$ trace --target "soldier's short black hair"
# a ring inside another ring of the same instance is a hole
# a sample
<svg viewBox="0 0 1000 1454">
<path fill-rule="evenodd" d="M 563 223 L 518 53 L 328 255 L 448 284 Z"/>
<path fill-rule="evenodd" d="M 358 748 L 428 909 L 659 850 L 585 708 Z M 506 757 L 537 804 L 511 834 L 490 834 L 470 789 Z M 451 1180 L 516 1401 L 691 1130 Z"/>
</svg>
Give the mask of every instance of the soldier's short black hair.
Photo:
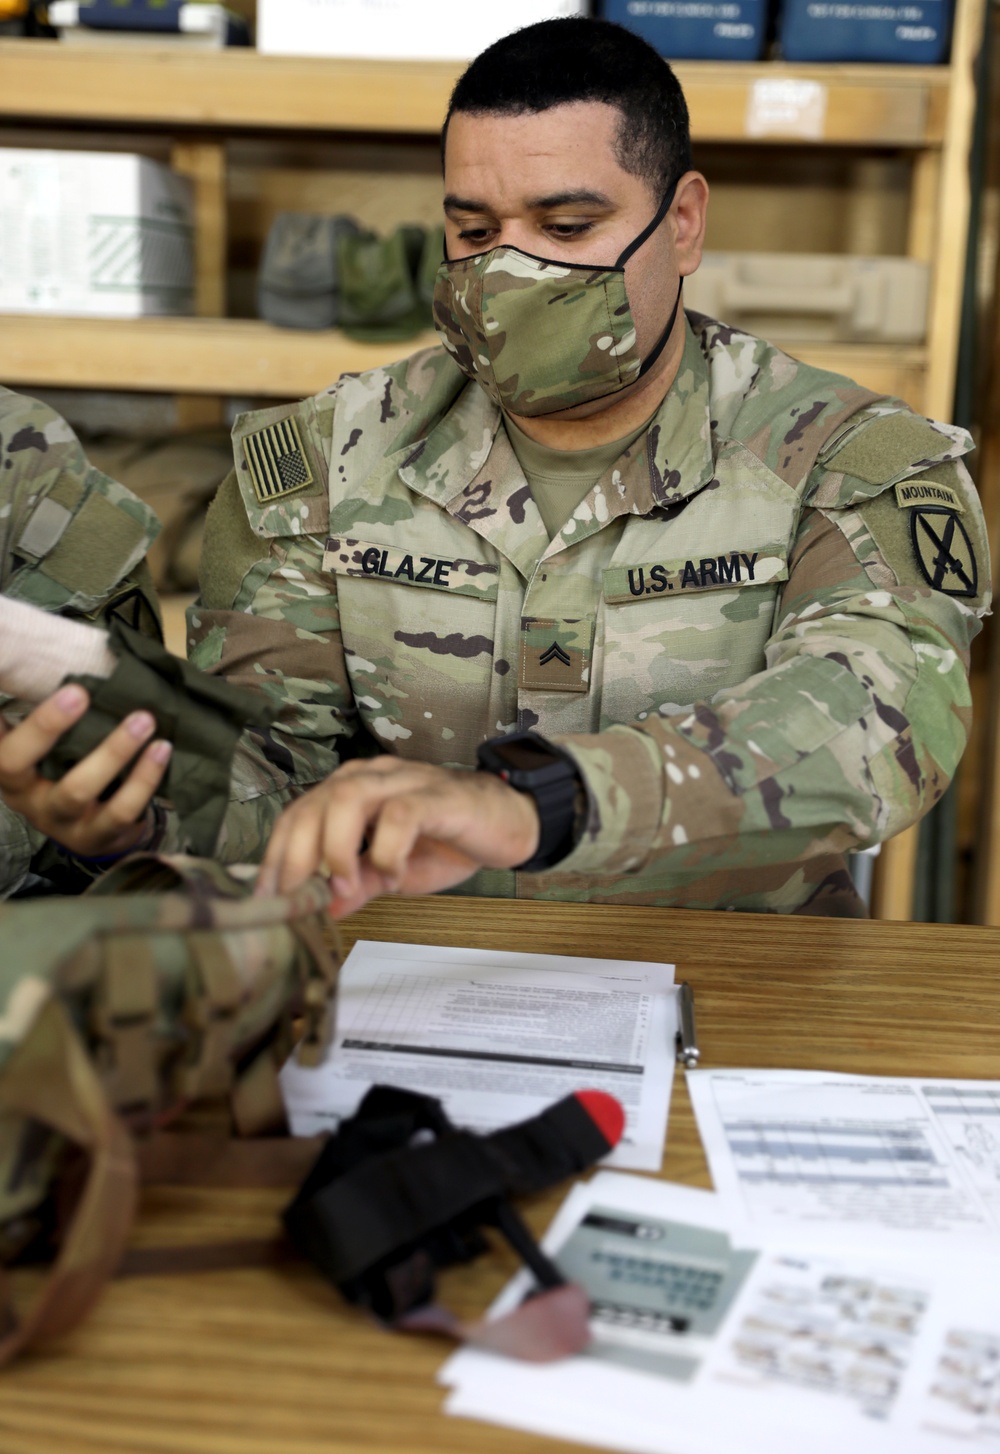
<svg viewBox="0 0 1000 1454">
<path fill-rule="evenodd" d="M 449 121 L 454 113 L 520 115 L 541 112 L 558 105 L 581 101 L 597 101 L 615 107 L 621 115 L 614 154 L 623 169 L 644 179 L 658 197 L 692 165 L 688 110 L 680 84 L 667 62 L 645 41 L 620 25 L 600 20 L 574 17 L 543 21 L 518 30 L 494 43 L 473 60 L 454 87 L 442 133 L 443 162 Z"/>
</svg>

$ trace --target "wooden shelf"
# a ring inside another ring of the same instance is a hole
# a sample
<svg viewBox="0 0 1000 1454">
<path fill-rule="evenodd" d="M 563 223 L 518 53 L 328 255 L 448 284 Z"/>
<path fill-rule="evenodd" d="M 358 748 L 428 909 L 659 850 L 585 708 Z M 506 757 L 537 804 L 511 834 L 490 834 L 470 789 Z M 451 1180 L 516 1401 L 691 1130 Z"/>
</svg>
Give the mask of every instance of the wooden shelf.
<svg viewBox="0 0 1000 1454">
<path fill-rule="evenodd" d="M 147 47 L 118 51 L 48 42 L 0 40 L 0 116 L 49 122 L 112 123 L 163 128 L 305 130 L 437 134 L 451 90 L 464 65 L 458 62 L 400 62 L 261 56 L 252 50 L 201 51 Z M 735 142 L 750 139 L 746 122 L 758 81 L 811 80 L 824 86 L 825 118 L 817 144 L 917 147 L 940 146 L 944 137 L 949 81 L 948 67 L 849 65 L 793 66 L 775 63 L 678 62 L 675 69 L 688 99 L 696 141 Z M 797 140 L 793 135 L 777 132 L 752 135 L 753 142 Z"/>
<path fill-rule="evenodd" d="M 196 318 L 104 319 L 35 315 L 0 315 L 0 348 L 4 377 L 19 386 L 49 386 L 217 394 L 222 380 L 227 394 L 300 398 L 329 387 L 344 371 L 358 371 L 388 363 L 439 341 L 432 331 L 410 340 L 381 344 L 359 343 L 334 330 L 315 332 L 284 330 L 258 321 Z M 906 380 L 920 380 L 927 360 L 925 348 L 788 342 L 789 350 L 808 362 L 844 374 L 880 391 L 905 394 Z"/>
<path fill-rule="evenodd" d="M 793 356 L 816 367 L 843 375 L 876 392 L 900 398 L 922 413 L 926 405 L 929 353 L 927 346 L 874 344 L 825 344 L 775 337 L 773 341 Z"/>
<path fill-rule="evenodd" d="M 404 342 L 381 344 L 358 343 L 336 330 L 313 332 L 286 330 L 259 321 L 204 318 L 114 319 L 33 315 L 0 315 L 0 355 L 5 379 L 26 385 L 219 394 L 297 398 L 315 393 L 335 382 L 342 372 L 370 369 L 438 341 L 433 331 Z"/>
</svg>

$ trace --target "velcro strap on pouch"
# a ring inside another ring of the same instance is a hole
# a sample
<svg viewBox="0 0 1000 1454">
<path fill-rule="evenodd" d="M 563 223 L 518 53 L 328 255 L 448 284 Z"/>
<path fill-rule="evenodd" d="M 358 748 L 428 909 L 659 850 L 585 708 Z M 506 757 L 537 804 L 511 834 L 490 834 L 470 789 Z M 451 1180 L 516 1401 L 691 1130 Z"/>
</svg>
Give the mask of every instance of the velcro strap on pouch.
<svg viewBox="0 0 1000 1454">
<path fill-rule="evenodd" d="M 174 1087 L 181 1100 L 227 1096 L 233 1083 L 232 1055 L 235 1048 L 235 1017 L 244 997 L 243 984 L 220 935 L 202 931 L 193 931 L 185 939 L 201 984 L 186 1000 L 184 1018 L 193 1038 L 189 1054 L 175 1069 Z"/>
</svg>

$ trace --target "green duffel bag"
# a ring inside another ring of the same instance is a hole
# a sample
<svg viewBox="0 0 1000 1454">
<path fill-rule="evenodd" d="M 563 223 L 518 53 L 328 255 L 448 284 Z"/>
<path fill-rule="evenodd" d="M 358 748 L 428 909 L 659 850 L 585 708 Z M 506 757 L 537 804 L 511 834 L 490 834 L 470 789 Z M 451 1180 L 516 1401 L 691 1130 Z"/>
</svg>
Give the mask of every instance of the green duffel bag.
<svg viewBox="0 0 1000 1454">
<path fill-rule="evenodd" d="M 328 946 L 328 884 L 316 878 L 288 897 L 254 898 L 255 868 L 225 868 L 209 860 L 147 854 L 125 859 L 82 896 L 15 902 L 0 906 L 0 1363 L 47 1337 L 67 1332 L 83 1317 L 120 1261 L 133 1217 L 143 1153 L 162 1151 L 163 1130 L 195 1103 L 228 1103 L 231 1128 L 238 1134 L 267 1137 L 286 1130 L 276 1072 L 293 1047 L 295 1022 L 300 1060 L 316 1064 L 328 1040 L 339 954 Z M 48 1274 L 25 1311 L 16 1308 L 10 1264 L 54 1257 Z M 180 1129 L 170 1137 L 170 1155 L 183 1171 L 188 1140 Z M 197 1135 L 190 1137 L 192 1156 L 198 1158 Z M 225 1127 L 215 1143 L 225 1149 Z"/>
</svg>

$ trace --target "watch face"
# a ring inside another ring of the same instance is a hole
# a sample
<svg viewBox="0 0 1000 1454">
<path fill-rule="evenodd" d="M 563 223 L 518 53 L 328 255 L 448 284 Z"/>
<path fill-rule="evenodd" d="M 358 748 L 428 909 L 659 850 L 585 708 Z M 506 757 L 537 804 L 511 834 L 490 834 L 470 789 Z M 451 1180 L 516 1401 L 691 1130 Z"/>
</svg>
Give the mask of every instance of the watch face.
<svg viewBox="0 0 1000 1454">
<path fill-rule="evenodd" d="M 507 769 L 519 772 L 530 772 L 552 766 L 560 758 L 552 750 L 530 742 L 514 741 L 497 745 L 494 750 Z"/>
</svg>

